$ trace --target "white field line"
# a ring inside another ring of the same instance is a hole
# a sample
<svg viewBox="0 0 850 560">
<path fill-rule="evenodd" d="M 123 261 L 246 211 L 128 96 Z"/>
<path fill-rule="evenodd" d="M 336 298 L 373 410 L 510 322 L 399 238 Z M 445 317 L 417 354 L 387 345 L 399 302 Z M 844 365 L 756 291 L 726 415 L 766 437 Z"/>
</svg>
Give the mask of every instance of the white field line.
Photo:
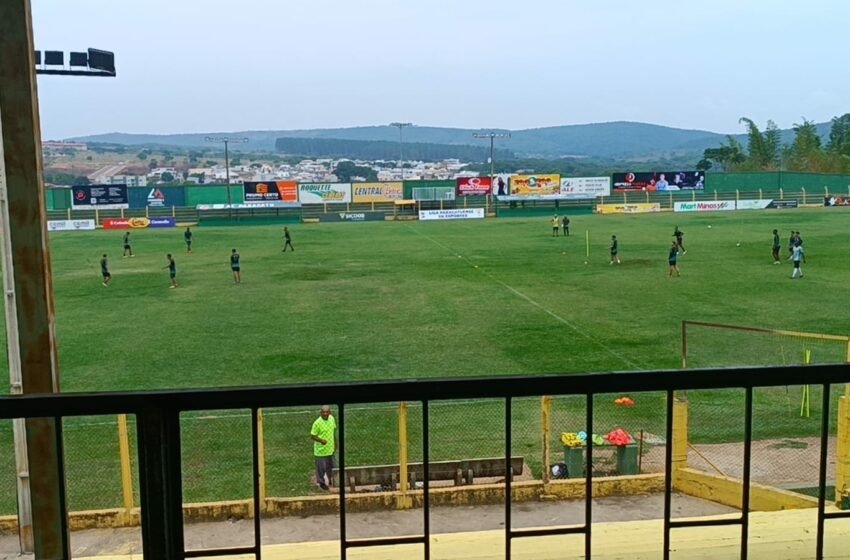
<svg viewBox="0 0 850 560">
<path fill-rule="evenodd" d="M 494 276 L 484 269 L 478 269 L 481 273 L 535 307 L 544 312 L 559 322 L 565 325 L 590 342 L 616 358 L 631 368 L 638 370 L 643 369 L 637 364 L 604 344 L 570 321 L 562 317 L 556 313 L 542 305 L 517 289 Z M 411 231 L 421 236 L 471 265 L 476 266 L 467 257 L 456 252 L 455 250 L 408 225 Z"/>
</svg>

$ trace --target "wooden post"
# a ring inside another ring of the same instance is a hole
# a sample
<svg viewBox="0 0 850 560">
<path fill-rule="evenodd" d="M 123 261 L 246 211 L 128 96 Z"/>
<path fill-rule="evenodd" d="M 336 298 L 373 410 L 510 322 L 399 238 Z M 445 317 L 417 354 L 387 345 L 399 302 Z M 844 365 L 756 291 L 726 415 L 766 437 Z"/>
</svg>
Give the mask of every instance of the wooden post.
<svg viewBox="0 0 850 560">
<path fill-rule="evenodd" d="M 124 209 L 125 208 L 121 208 L 120 211 L 120 216 L 122 219 L 125 218 Z"/>
<path fill-rule="evenodd" d="M 149 208 L 147 205 L 145 208 L 145 217 L 148 218 L 149 218 Z M 122 218 L 123 216 L 123 208 L 122 210 Z"/>
<path fill-rule="evenodd" d="M 121 414 L 117 416 L 118 424 L 119 448 L 123 503 L 126 519 L 129 520 L 134 504 L 134 498 L 132 478 L 129 440 L 126 414 Z"/>
<path fill-rule="evenodd" d="M 841 507 L 844 501 L 850 498 L 850 398 L 846 394 L 839 398 L 836 446 L 835 498 L 837 507 Z"/>
<path fill-rule="evenodd" d="M 397 509 L 409 509 L 412 505 L 412 501 L 409 495 L 408 456 L 407 410 L 407 403 L 403 401 L 399 403 L 398 414 L 398 425 L 399 491 L 396 501 L 396 505 Z"/>
<path fill-rule="evenodd" d="M 176 208 L 173 204 L 172 209 L 172 217 L 176 218 Z"/>
<path fill-rule="evenodd" d="M 258 461 L 260 498 L 260 504 L 261 512 L 265 512 L 267 508 L 266 502 L 267 490 L 266 461 L 265 455 L 264 432 L 264 418 L 262 409 L 257 409 L 257 427 L 258 449 Z"/>
<path fill-rule="evenodd" d="M 542 463 L 543 467 L 542 478 L 544 484 L 550 483 L 550 470 L 551 466 L 550 451 L 551 410 L 552 396 L 543 396 L 541 399 L 541 411 L 543 439 L 542 454 Z"/>
<path fill-rule="evenodd" d="M 51 268 L 47 238 L 40 128 L 30 0 L 3 0 L 0 4 L 0 126 L 2 130 L 3 157 L 0 172 L 0 197 L 3 201 L 3 244 L 4 260 L 9 271 L 5 288 L 7 313 L 11 302 L 15 317 L 11 324 L 7 321 L 10 362 L 10 374 L 13 390 L 26 394 L 59 392 L 59 380 Z M 70 557 L 61 447 L 61 424 L 52 418 L 31 418 L 13 425 L 25 428 L 25 433 L 16 433 L 16 467 L 26 463 L 30 493 L 30 505 L 18 514 L 32 513 L 31 521 L 19 516 L 21 545 L 40 559 L 61 559 Z M 13 360 L 18 360 L 19 370 L 14 372 Z M 19 485 L 26 483 L 19 477 Z"/>
<path fill-rule="evenodd" d="M 73 219 L 71 217 L 71 209 L 70 206 L 67 210 L 67 219 L 69 220 Z"/>
</svg>

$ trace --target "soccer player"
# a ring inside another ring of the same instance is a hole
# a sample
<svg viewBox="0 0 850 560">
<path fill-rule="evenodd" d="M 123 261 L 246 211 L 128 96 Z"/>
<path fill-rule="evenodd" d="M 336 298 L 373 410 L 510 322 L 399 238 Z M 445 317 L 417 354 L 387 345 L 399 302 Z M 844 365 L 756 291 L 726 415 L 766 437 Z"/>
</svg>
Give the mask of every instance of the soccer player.
<svg viewBox="0 0 850 560">
<path fill-rule="evenodd" d="M 801 235 L 799 231 L 795 232 L 796 239 L 795 244 L 800 247 L 800 251 L 803 263 L 806 263 L 805 250 L 804 252 L 803 245 L 803 241 Z"/>
<path fill-rule="evenodd" d="M 621 264 L 618 254 L 618 241 L 616 235 L 612 235 L 610 249 L 610 260 L 609 264 L 613 265 L 615 261 L 617 264 Z"/>
<path fill-rule="evenodd" d="M 177 288 L 176 275 L 176 263 L 171 254 L 167 254 L 168 264 L 162 269 L 168 269 L 171 283 L 170 288 Z"/>
<path fill-rule="evenodd" d="M 184 240 L 186 244 L 187 248 L 187 252 L 192 252 L 192 242 L 193 234 L 190 229 L 190 227 L 187 227 L 184 233 Z"/>
<path fill-rule="evenodd" d="M 562 224 L 563 232 L 564 236 L 569 236 L 569 228 L 570 220 L 568 216 L 564 215 L 562 220 Z"/>
<path fill-rule="evenodd" d="M 677 263 L 677 259 L 679 251 L 679 244 L 675 241 L 673 241 L 669 253 L 668 258 L 669 270 L 668 277 L 672 277 L 674 270 L 676 273 L 677 277 L 681 275 Z"/>
<path fill-rule="evenodd" d="M 289 233 L 288 227 L 284 227 L 284 235 L 283 235 L 285 243 L 283 248 L 283 252 L 285 252 L 287 247 L 291 248 L 294 253 L 294 246 L 292 245 L 290 231 Z"/>
<path fill-rule="evenodd" d="M 235 247 L 232 251 L 230 258 L 230 262 L 233 278 L 235 284 L 241 284 L 241 277 L 240 256 Z"/>
<path fill-rule="evenodd" d="M 107 255 L 103 253 L 100 263 L 102 275 L 102 284 L 104 287 L 108 287 L 108 285 L 111 280 L 111 275 L 108 269 L 108 264 Z"/>
<path fill-rule="evenodd" d="M 676 243 L 680 251 L 684 254 L 687 252 L 684 247 L 682 242 L 683 236 L 683 232 L 676 225 L 673 234 L 676 239 Z"/>
<path fill-rule="evenodd" d="M 128 252 L 130 257 L 135 257 L 131 247 L 130 242 L 130 231 L 124 233 L 123 240 L 123 257 L 127 258 Z"/>
<path fill-rule="evenodd" d="M 560 222 L 560 221 L 557 214 L 555 214 L 551 221 L 552 227 L 552 235 L 556 237 L 559 236 Z"/>
<path fill-rule="evenodd" d="M 787 260 L 791 260 L 791 259 L 793 255 L 793 249 L 795 245 L 796 237 L 796 232 L 792 229 L 791 232 L 788 243 L 789 256 Z"/>
<path fill-rule="evenodd" d="M 800 244 L 793 246 L 792 253 L 793 265 L 793 269 L 791 277 L 792 279 L 798 277 L 802 278 L 803 276 L 800 266 L 801 261 L 802 257 L 802 248 Z"/>
<path fill-rule="evenodd" d="M 780 263 L 780 252 L 781 244 L 779 235 L 777 229 L 773 229 L 773 240 L 772 253 L 775 265 Z"/>
</svg>

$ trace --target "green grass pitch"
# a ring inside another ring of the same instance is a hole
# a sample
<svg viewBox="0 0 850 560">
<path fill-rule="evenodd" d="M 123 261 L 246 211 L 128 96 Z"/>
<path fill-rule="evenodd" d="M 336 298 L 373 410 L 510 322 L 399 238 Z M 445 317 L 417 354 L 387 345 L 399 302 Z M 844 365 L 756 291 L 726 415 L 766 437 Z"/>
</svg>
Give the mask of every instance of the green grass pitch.
<svg viewBox="0 0 850 560">
<path fill-rule="evenodd" d="M 192 254 L 186 254 L 181 229 L 132 231 L 135 258 L 121 258 L 121 231 L 56 233 L 51 238 L 62 390 L 94 391 L 350 381 L 484 375 L 517 375 L 556 372 L 609 371 L 680 367 L 680 321 L 686 319 L 835 334 L 850 332 L 850 306 L 835 304 L 845 298 L 850 269 L 849 215 L 839 209 L 572 217 L 571 237 L 551 237 L 550 217 L 442 222 L 400 222 L 290 226 L 296 251 L 282 253 L 281 226 L 196 227 Z M 250 427 L 244 417 L 186 421 L 187 501 L 240 497 L 250 494 Z M 117 434 L 109 419 L 68 420 L 69 491 L 72 510 L 119 505 L 120 489 L 104 503 L 103 488 L 118 488 Z M 435 457 L 498 455 L 503 424 L 498 403 L 479 403 L 472 407 L 435 406 L 432 420 Z M 270 411 L 267 421 L 270 495 L 289 495 L 309 490 L 310 445 L 306 434 L 315 411 Z M 394 462 L 393 445 L 375 446 L 375 432 L 396 439 L 393 409 L 364 407 L 347 417 L 353 463 Z M 663 402 L 654 396 L 627 410 L 599 408 L 603 431 L 619 425 L 663 431 Z M 740 394 L 706 395 L 707 402 L 734 411 L 708 427 L 693 426 L 695 439 L 720 440 L 742 433 Z M 801 230 L 808 260 L 802 280 L 790 280 L 791 263 L 771 264 L 771 229 L 780 229 L 784 259 L 789 230 Z M 814 433 L 819 399 L 813 391 L 811 423 L 802 424 L 787 412 L 784 397 L 761 401 L 767 415 L 778 409 L 789 419 L 755 429 L 764 436 Z M 539 438 L 537 401 L 518 402 L 514 432 L 516 450 L 528 449 L 531 466 Z M 9 424 L 0 426 L 0 515 L 15 509 Z M 675 224 L 685 232 L 680 278 L 667 278 L 667 256 Z M 474 450 L 453 441 L 453 433 L 491 417 L 493 426 Z M 233 285 L 228 262 L 232 247 L 242 254 L 242 285 Z M 578 428 L 583 409 L 565 410 L 555 431 Z M 107 252 L 114 281 L 107 289 L 100 285 L 99 257 Z M 608 265 L 608 244 L 613 233 L 620 239 L 621 265 Z M 176 255 L 178 288 L 170 290 L 165 253 Z M 412 444 L 417 442 L 416 414 L 411 412 Z M 779 355 L 770 347 L 753 349 L 755 355 Z M 794 347 L 784 359 L 793 363 L 800 351 Z M 590 256 L 585 258 L 585 231 L 590 239 Z"/>
</svg>

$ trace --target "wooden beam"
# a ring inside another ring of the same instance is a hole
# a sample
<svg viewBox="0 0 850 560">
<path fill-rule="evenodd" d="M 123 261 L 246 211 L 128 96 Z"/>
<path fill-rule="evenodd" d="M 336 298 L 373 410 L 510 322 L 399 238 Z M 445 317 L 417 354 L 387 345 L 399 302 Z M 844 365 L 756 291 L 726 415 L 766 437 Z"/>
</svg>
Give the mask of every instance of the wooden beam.
<svg viewBox="0 0 850 560">
<path fill-rule="evenodd" d="M 60 391 L 56 348 L 52 280 L 46 229 L 46 217 L 42 176 L 41 146 L 30 0 L 3 0 L 0 5 L 0 118 L 4 150 L 5 184 L 8 214 L 7 219 L 11 252 L 17 320 L 17 350 L 20 357 L 22 393 L 50 393 Z M 33 518 L 34 551 L 37 558 L 57 559 L 70 557 L 69 548 L 59 425 L 51 418 L 35 418 L 26 420 L 26 439 Z"/>
</svg>

